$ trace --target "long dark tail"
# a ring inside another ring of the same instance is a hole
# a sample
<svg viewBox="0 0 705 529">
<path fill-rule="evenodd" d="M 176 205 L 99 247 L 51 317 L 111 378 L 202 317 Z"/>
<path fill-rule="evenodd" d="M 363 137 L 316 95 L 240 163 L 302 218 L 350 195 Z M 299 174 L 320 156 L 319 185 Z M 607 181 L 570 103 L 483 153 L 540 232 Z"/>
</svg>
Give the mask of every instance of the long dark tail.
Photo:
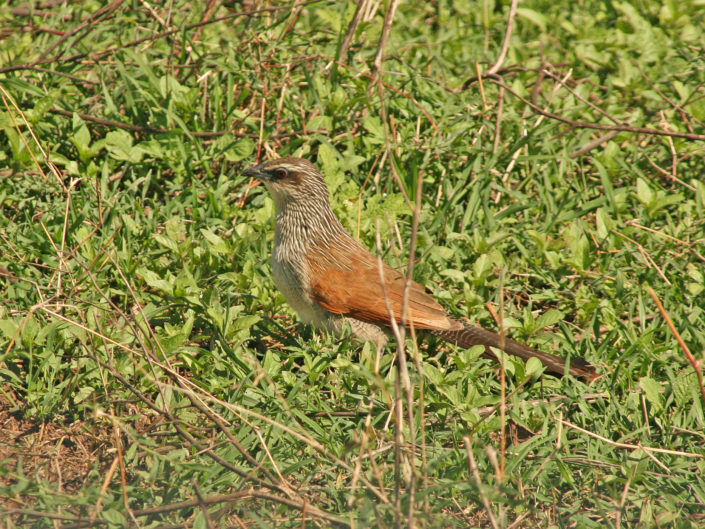
<svg viewBox="0 0 705 529">
<path fill-rule="evenodd" d="M 566 372 L 566 359 L 549 354 L 517 342 L 506 337 L 502 338 L 499 334 L 477 326 L 464 325 L 463 329 L 442 331 L 434 330 L 430 332 L 445 341 L 467 348 L 477 345 L 496 347 L 503 350 L 507 353 L 527 360 L 531 358 L 538 358 L 549 372 L 563 376 Z M 591 380 L 597 376 L 593 367 L 582 359 L 572 357 L 570 361 L 569 374 L 578 377 L 583 377 Z M 488 351 L 485 356 L 496 360 L 496 356 Z"/>
</svg>

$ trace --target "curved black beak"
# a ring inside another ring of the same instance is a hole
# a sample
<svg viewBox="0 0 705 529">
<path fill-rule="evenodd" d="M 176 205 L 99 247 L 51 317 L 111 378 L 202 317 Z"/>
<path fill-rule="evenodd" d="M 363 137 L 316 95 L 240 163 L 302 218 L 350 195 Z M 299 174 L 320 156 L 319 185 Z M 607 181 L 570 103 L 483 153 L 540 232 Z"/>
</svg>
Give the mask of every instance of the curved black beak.
<svg viewBox="0 0 705 529">
<path fill-rule="evenodd" d="M 260 180 L 269 180 L 270 178 L 268 173 L 264 169 L 265 164 L 261 164 L 255 165 L 246 169 L 242 173 L 243 175 L 259 179 Z"/>
</svg>

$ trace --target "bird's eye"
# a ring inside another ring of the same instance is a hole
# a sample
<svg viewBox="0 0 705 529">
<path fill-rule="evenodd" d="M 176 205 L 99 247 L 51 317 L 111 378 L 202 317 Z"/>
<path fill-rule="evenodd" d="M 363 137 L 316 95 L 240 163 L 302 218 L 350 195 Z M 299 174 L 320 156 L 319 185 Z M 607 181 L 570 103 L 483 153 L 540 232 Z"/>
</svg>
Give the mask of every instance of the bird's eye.
<svg viewBox="0 0 705 529">
<path fill-rule="evenodd" d="M 275 176 L 280 180 L 285 178 L 288 176 L 288 172 L 286 169 L 280 168 L 275 171 Z"/>
</svg>

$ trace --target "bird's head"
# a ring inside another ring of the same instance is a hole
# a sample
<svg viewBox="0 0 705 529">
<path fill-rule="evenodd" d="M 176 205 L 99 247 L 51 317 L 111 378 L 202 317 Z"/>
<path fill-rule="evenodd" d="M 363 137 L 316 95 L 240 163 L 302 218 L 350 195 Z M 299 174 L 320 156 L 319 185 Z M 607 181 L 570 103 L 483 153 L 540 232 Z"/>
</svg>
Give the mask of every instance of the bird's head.
<svg viewBox="0 0 705 529">
<path fill-rule="evenodd" d="M 329 205 L 329 194 L 323 177 L 318 169 L 310 162 L 302 158 L 286 157 L 262 163 L 251 167 L 243 171 L 243 175 L 253 177 L 263 182 L 271 193 L 274 200 L 276 209 L 280 211 L 285 207 L 295 204 L 302 204 L 316 201 Z"/>
</svg>

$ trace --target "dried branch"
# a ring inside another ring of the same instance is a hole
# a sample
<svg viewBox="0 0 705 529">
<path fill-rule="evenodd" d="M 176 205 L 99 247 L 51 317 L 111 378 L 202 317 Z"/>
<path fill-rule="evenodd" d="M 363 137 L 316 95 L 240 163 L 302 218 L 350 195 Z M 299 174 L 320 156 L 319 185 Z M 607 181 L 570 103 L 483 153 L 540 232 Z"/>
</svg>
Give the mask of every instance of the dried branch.
<svg viewBox="0 0 705 529">
<path fill-rule="evenodd" d="M 202 27 L 209 24 L 265 13 L 275 12 L 292 9 L 292 5 L 285 5 L 274 7 L 256 9 L 248 11 L 244 11 L 189 25 L 182 28 L 176 28 L 156 34 L 147 36 L 100 52 L 88 53 L 83 53 L 63 58 L 59 55 L 46 59 L 41 59 L 28 63 L 0 68 L 0 73 L 4 73 L 22 70 L 29 69 L 41 64 L 49 64 L 57 62 L 74 62 L 88 57 L 95 60 L 103 56 L 108 55 L 120 50 L 138 46 L 144 42 L 153 41 L 175 34 Z M 322 2 L 323 0 L 310 0 L 297 6 L 304 6 Z"/>
<path fill-rule="evenodd" d="M 689 362 L 695 371 L 698 381 L 699 389 L 703 400 L 703 404 L 705 404 L 705 387 L 703 383 L 703 377 L 700 362 L 694 357 L 678 332 L 668 314 L 654 291 L 651 287 L 648 287 L 648 292 L 656 304 L 662 316 L 666 322 L 669 328 L 674 335 L 681 348 L 684 352 Z"/>
<path fill-rule="evenodd" d="M 501 50 L 496 62 L 488 71 L 486 75 L 494 75 L 499 71 L 506 57 L 513 28 L 517 8 L 518 0 L 512 0 L 510 7 L 505 35 Z"/>
<path fill-rule="evenodd" d="M 500 81 L 496 75 L 489 79 L 491 82 L 502 87 L 533 110 L 541 115 L 567 124 L 574 128 L 584 128 L 609 131 L 628 132 L 632 133 L 674 137 L 697 141 L 705 141 L 705 135 L 687 133 L 675 131 L 667 131 L 650 128 L 638 127 L 633 127 L 625 125 L 609 125 L 573 120 L 546 111 L 524 98 Z"/>
</svg>

